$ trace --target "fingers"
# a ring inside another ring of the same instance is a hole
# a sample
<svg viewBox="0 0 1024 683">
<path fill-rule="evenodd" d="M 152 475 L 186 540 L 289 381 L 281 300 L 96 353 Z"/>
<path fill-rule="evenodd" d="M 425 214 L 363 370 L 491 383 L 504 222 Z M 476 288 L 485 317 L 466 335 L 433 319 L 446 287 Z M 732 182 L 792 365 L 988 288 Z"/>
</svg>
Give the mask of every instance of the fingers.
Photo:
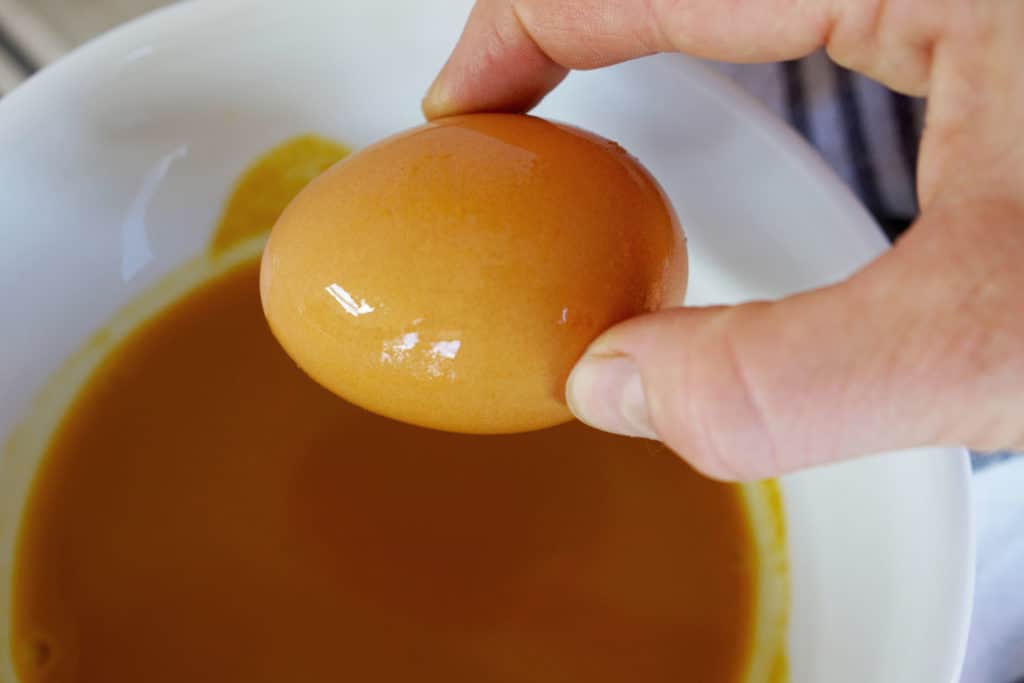
<svg viewBox="0 0 1024 683">
<path fill-rule="evenodd" d="M 752 304 L 729 308 L 670 310 L 625 322 L 600 338 L 577 365 L 568 383 L 567 398 L 574 413 L 587 424 L 612 432 L 659 439 L 708 476 L 729 480 L 760 479 L 795 469 L 882 449 L 882 435 L 903 442 L 928 439 L 929 434 L 888 434 L 881 423 L 888 412 L 887 392 L 894 389 L 885 341 L 889 332 L 866 303 L 839 287 L 775 304 Z"/>
<path fill-rule="evenodd" d="M 570 405 L 579 418 L 603 429 L 636 436 L 658 437 L 705 474 L 721 479 L 754 479 L 873 452 L 940 443 L 965 443 L 980 450 L 1024 446 L 1024 305 L 1007 291 L 1024 286 L 1024 278 L 1010 264 L 1006 242 L 979 245 L 966 229 L 920 225 L 905 243 L 844 284 L 776 302 L 703 309 L 673 309 L 624 322 L 598 339 L 574 370 L 566 390 Z M 1024 213 L 1006 210 L 992 214 L 992 230 L 1016 230 Z M 1015 240 L 1015 258 L 1024 257 L 1024 239 Z M 986 214 L 971 210 L 974 221 Z"/>
<path fill-rule="evenodd" d="M 742 3 L 712 0 L 479 0 L 451 57 L 423 102 L 428 117 L 480 110 L 527 110 L 560 81 L 568 69 L 594 68 L 657 52 L 678 51 L 701 57 L 734 62 L 771 61 L 801 57 L 825 44 L 834 58 L 909 93 L 922 94 L 926 91 L 933 46 L 945 29 L 946 0 L 939 0 L 924 13 L 918 0 L 750 0 Z"/>
<path fill-rule="evenodd" d="M 567 69 L 594 68 L 653 53 L 682 49 L 695 54 L 737 60 L 780 59 L 808 52 L 821 42 L 828 24 L 824 0 L 815 7 L 807 0 L 765 0 L 743 3 L 722 3 L 712 0 L 673 2 L 626 0 L 578 0 L 570 3 L 547 0 L 480 0 L 473 9 L 459 43 L 424 101 L 424 112 L 432 118 L 453 113 L 477 110 L 527 110 L 564 77 Z"/>
<path fill-rule="evenodd" d="M 529 34 L 513 6 L 509 3 L 484 0 L 474 6 L 462 36 L 449 59 L 423 101 L 423 110 L 428 119 L 474 110 L 519 112 L 530 109 L 565 77 L 567 69 L 549 58 Z"/>
<path fill-rule="evenodd" d="M 479 109 L 524 110 L 533 106 L 573 68 L 591 68 L 670 49 L 724 61 L 766 61 L 799 57 L 824 44 L 835 60 L 907 93 L 930 96 L 919 178 L 924 217 L 896 249 L 844 284 L 777 302 L 726 308 L 673 310 L 632 320 L 613 328 L 596 342 L 571 375 L 566 395 L 578 417 L 604 429 L 661 439 L 707 474 L 730 479 L 756 478 L 875 451 L 938 443 L 963 443 L 980 450 L 1024 447 L 1024 297 L 1024 238 L 1020 188 L 1024 185 L 1024 157 L 1015 141 L 1024 101 L 1015 56 L 1024 33 L 1024 5 L 1014 2 L 937 0 L 924 7 L 919 0 L 518 0 L 479 0 L 461 39 L 423 104 L 429 118 Z"/>
</svg>

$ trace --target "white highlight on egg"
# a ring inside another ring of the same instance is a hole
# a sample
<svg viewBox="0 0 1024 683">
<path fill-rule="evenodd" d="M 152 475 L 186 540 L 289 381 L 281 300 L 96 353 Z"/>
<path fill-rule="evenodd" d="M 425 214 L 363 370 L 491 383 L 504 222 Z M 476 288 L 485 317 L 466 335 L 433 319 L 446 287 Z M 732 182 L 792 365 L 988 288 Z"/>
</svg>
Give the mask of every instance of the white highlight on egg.
<svg viewBox="0 0 1024 683">
<path fill-rule="evenodd" d="M 392 364 L 402 363 L 419 342 L 419 335 L 415 332 L 409 332 L 395 339 L 384 342 L 380 357 L 382 362 Z"/>
<path fill-rule="evenodd" d="M 455 371 L 450 361 L 454 360 L 461 346 L 461 341 L 457 340 L 441 340 L 432 344 L 429 353 L 431 359 L 427 367 L 427 372 L 432 376 L 436 378 L 444 377 L 450 381 L 455 380 Z"/>
<path fill-rule="evenodd" d="M 455 379 L 455 370 L 452 363 L 458 354 L 462 344 L 460 340 L 441 340 L 434 342 L 424 342 L 423 346 L 418 332 L 407 332 L 396 338 L 383 342 L 380 357 L 381 362 L 390 365 L 404 365 L 407 370 L 424 373 L 433 378 Z"/>
<path fill-rule="evenodd" d="M 355 317 L 373 312 L 376 309 L 364 300 L 356 301 L 355 297 L 338 284 L 334 283 L 324 288 L 342 307 L 346 312 Z"/>
<path fill-rule="evenodd" d="M 433 344 L 430 352 L 433 356 L 445 359 L 454 359 L 456 356 L 461 346 L 461 341 L 457 340 L 451 340 L 449 341 L 440 341 Z"/>
</svg>

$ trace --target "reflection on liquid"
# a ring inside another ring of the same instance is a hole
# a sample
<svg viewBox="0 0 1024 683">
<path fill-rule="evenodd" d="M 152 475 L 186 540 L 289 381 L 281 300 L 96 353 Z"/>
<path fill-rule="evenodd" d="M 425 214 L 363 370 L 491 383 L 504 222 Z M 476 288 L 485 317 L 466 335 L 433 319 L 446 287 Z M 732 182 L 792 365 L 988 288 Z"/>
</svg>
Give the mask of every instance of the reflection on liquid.
<svg viewBox="0 0 1024 683">
<path fill-rule="evenodd" d="M 349 314 L 356 317 L 373 312 L 376 308 L 367 303 L 363 298 L 357 302 L 356 298 L 337 283 L 334 283 L 324 288 L 342 307 Z"/>
<path fill-rule="evenodd" d="M 188 150 L 187 145 L 183 145 L 161 158 L 145 175 L 141 187 L 129 207 L 122 224 L 122 250 L 121 276 L 123 282 L 130 282 L 152 259 L 152 252 L 146 229 L 146 211 L 174 162 L 187 156 Z"/>
</svg>

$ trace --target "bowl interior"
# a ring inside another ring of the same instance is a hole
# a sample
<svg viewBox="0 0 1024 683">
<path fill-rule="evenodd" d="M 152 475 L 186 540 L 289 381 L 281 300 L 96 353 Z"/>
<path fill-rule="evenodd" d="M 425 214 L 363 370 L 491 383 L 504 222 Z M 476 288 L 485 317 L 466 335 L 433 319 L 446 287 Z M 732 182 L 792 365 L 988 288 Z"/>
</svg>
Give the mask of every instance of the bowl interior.
<svg viewBox="0 0 1024 683">
<path fill-rule="evenodd" d="M 204 249 L 230 185 L 256 154 L 293 135 L 314 131 L 357 147 L 420 121 L 418 100 L 457 36 L 470 4 L 313 0 L 297 3 L 225 1 L 177 6 L 119 29 L 78 51 L 0 101 L 0 242 L 0 287 L 11 295 L 0 298 L 0 387 L 0 444 L 11 434 L 49 375 L 121 306 Z M 853 198 L 799 139 L 743 94 L 688 58 L 659 56 L 599 71 L 573 74 L 537 111 L 617 139 L 655 173 L 672 199 L 691 240 L 691 303 L 726 303 L 787 294 L 832 282 L 852 272 L 885 249 L 885 240 Z M 965 454 L 958 449 L 927 449 L 885 455 L 788 477 L 782 481 L 792 577 L 792 615 L 788 637 L 792 681 L 955 681 L 965 641 L 973 567 Z M 9 573 L 18 513 L 34 463 L 0 459 L 0 573 Z"/>
</svg>

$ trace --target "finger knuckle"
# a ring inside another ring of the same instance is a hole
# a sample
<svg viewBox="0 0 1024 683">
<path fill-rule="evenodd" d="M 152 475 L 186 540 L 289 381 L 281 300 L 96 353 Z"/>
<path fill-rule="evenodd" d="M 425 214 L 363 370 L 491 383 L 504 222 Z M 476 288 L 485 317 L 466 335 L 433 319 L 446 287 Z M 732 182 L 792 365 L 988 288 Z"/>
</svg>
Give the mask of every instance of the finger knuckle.
<svg viewBox="0 0 1024 683">
<path fill-rule="evenodd" d="M 688 352 L 678 365 L 683 370 L 675 386 L 665 393 L 663 405 L 653 417 L 658 434 L 697 470 L 714 478 L 730 480 L 753 480 L 778 475 L 782 470 L 776 443 L 760 399 L 755 380 L 742 355 L 727 335 L 721 335 L 717 342 L 696 352 Z"/>
</svg>

